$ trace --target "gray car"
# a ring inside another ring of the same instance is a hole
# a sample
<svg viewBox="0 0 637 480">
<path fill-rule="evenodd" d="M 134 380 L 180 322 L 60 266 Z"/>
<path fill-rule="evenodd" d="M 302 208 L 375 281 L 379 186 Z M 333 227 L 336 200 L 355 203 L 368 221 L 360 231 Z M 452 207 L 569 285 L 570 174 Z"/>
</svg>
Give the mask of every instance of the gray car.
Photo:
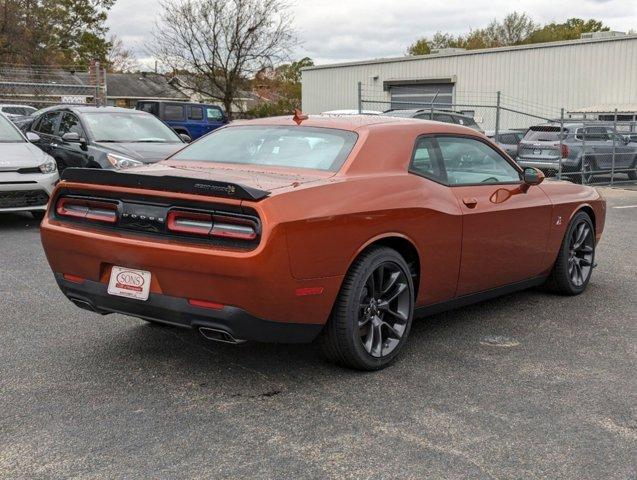
<svg viewBox="0 0 637 480">
<path fill-rule="evenodd" d="M 486 131 L 485 135 L 496 143 L 512 157 L 510 158 L 516 159 L 517 155 L 518 145 L 525 135 L 525 131 L 515 130 L 501 130 L 496 137 L 495 131 Z"/>
<path fill-rule="evenodd" d="M 588 183 L 595 174 L 607 174 L 612 171 L 625 174 L 632 180 L 637 179 L 637 143 L 632 142 L 625 136 L 618 133 L 611 124 L 598 123 L 593 125 L 580 122 L 564 123 L 562 133 L 559 124 L 553 123 L 531 127 L 519 144 L 517 162 L 521 167 L 536 167 L 552 177 L 561 169 L 566 178 L 577 183 Z"/>
<path fill-rule="evenodd" d="M 479 127 L 474 118 L 468 115 L 452 111 L 443 110 L 419 109 L 408 109 L 404 110 L 390 110 L 383 113 L 384 116 L 389 116 L 427 120 L 439 121 L 439 122 L 463 125 L 474 130 L 484 133 L 483 129 Z"/>
</svg>

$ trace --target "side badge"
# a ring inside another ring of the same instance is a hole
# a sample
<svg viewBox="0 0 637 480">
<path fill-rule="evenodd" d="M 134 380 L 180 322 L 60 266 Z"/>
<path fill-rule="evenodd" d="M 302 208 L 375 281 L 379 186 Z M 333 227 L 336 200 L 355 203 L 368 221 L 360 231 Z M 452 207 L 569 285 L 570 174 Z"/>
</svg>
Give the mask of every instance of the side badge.
<svg viewBox="0 0 637 480">
<path fill-rule="evenodd" d="M 556 220 L 556 225 L 561 225 L 562 223 L 562 217 L 560 216 L 558 216 Z"/>
</svg>

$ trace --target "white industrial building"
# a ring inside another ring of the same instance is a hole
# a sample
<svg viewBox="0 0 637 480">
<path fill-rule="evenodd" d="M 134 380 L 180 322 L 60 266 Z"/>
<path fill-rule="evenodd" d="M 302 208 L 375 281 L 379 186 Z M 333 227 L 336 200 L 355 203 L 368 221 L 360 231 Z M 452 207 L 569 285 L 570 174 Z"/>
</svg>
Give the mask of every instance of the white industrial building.
<svg viewBox="0 0 637 480">
<path fill-rule="evenodd" d="M 372 109 L 405 108 L 431 103 L 442 108 L 451 104 L 461 106 L 453 109 L 475 112 L 477 120 L 486 128 L 493 128 L 495 115 L 470 105 L 495 104 L 497 92 L 501 92 L 501 104 L 505 107 L 551 118 L 559 116 L 561 108 L 566 112 L 595 107 L 611 112 L 616 108 L 637 104 L 637 35 L 628 35 L 618 32 L 596 32 L 578 40 L 476 50 L 447 49 L 421 56 L 410 56 L 315 66 L 304 69 L 302 73 L 302 105 L 305 113 L 316 113 L 338 109 Z M 508 121 L 517 125 L 508 125 L 505 111 L 500 127 L 518 126 L 522 123 L 533 124 L 537 119 L 508 113 Z"/>
</svg>

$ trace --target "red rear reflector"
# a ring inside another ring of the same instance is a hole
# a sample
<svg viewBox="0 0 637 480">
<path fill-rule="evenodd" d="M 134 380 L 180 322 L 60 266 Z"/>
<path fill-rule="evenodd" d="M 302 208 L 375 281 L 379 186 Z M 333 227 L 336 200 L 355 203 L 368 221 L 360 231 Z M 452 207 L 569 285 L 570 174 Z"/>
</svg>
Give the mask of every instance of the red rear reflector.
<svg viewBox="0 0 637 480">
<path fill-rule="evenodd" d="M 562 158 L 568 158 L 569 154 L 569 149 L 567 145 L 565 144 L 561 144 L 561 154 Z"/>
<path fill-rule="evenodd" d="M 79 284 L 84 282 L 85 278 L 78 276 L 70 274 L 63 274 L 63 278 L 68 281 L 73 283 L 77 283 Z"/>
<path fill-rule="evenodd" d="M 191 305 L 202 308 L 205 308 L 217 310 L 221 310 L 225 307 L 223 306 L 225 305 L 217 303 L 208 301 L 192 299 L 188 299 L 188 303 Z"/>
<path fill-rule="evenodd" d="M 307 287 L 305 288 L 298 288 L 295 292 L 297 296 L 318 295 L 322 294 L 325 288 L 321 287 Z"/>
<path fill-rule="evenodd" d="M 167 219 L 167 226 L 168 230 L 173 232 L 184 233 L 208 236 L 212 228 L 212 217 L 210 214 L 174 210 L 169 212 Z"/>
<path fill-rule="evenodd" d="M 84 199 L 79 199 L 68 197 L 63 197 L 58 200 L 56 207 L 56 213 L 61 216 L 85 219 L 110 223 L 115 223 L 117 219 L 117 205 L 113 203 Z"/>
</svg>

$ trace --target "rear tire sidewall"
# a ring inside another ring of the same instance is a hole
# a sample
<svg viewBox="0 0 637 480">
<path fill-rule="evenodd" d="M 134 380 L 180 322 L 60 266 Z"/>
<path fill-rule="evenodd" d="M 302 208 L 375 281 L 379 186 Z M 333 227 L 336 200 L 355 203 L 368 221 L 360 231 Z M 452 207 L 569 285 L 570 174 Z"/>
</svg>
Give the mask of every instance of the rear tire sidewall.
<svg viewBox="0 0 637 480">
<path fill-rule="evenodd" d="M 370 257 L 367 257 L 356 273 L 356 277 L 352 284 L 353 288 L 349 292 L 346 300 L 347 330 L 347 338 L 353 350 L 365 369 L 374 370 L 382 368 L 392 363 L 404 346 L 409 335 L 413 319 L 414 303 L 414 290 L 413 283 L 409 269 L 404 259 L 394 250 L 387 248 L 383 248 Z M 360 295 L 367 279 L 376 268 L 386 262 L 391 262 L 400 268 L 406 277 L 409 289 L 410 301 L 409 315 L 404 333 L 395 349 L 387 355 L 379 358 L 371 356 L 365 349 L 360 337 L 358 323 L 359 305 Z"/>
</svg>

